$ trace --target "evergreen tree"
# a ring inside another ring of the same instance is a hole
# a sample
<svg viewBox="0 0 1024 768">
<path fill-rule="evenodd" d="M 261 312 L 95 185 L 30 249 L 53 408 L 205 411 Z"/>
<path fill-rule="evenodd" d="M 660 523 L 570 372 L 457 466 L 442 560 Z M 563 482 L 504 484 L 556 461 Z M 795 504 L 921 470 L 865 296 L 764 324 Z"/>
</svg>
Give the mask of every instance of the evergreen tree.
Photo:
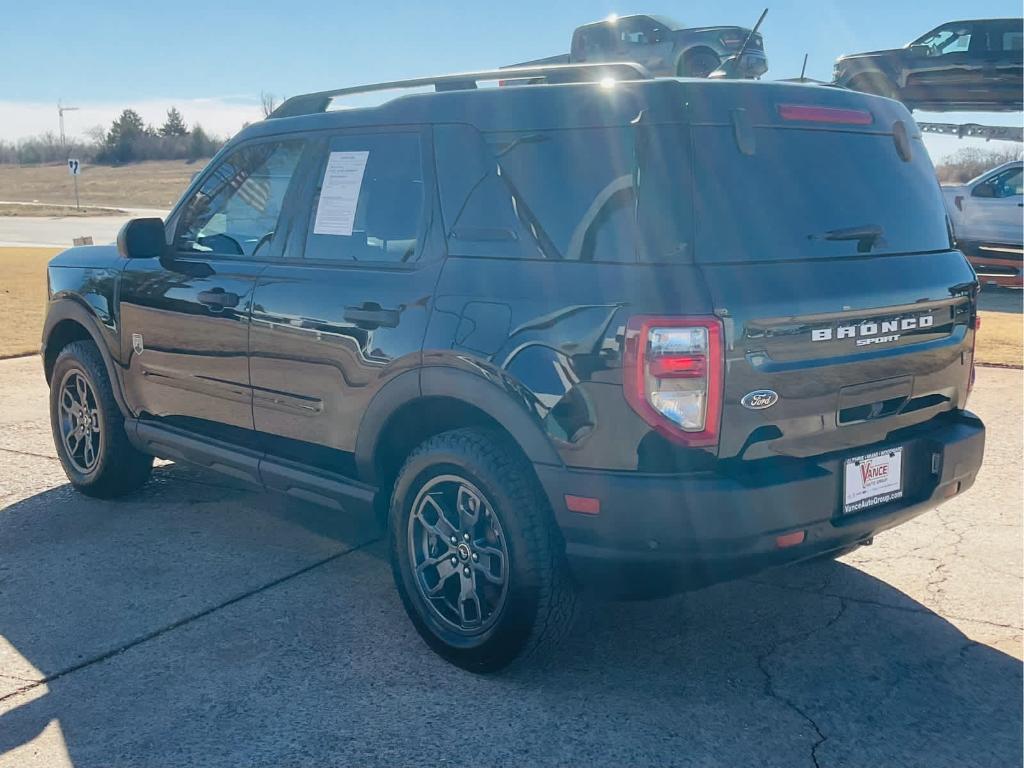
<svg viewBox="0 0 1024 768">
<path fill-rule="evenodd" d="M 159 130 L 159 134 L 164 137 L 175 136 L 186 136 L 189 132 L 181 114 L 173 105 L 167 112 L 167 118 L 164 124 Z"/>
<path fill-rule="evenodd" d="M 145 124 L 138 113 L 130 109 L 125 109 L 119 118 L 115 120 L 106 136 L 101 158 L 116 163 L 130 162 L 136 157 L 136 146 L 141 138 L 147 135 Z"/>
</svg>

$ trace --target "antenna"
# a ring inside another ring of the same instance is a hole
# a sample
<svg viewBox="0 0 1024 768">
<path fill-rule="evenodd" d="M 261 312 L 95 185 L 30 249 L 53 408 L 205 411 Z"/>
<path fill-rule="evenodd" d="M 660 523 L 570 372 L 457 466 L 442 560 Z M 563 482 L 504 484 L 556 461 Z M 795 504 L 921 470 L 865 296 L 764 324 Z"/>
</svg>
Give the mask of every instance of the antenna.
<svg viewBox="0 0 1024 768">
<path fill-rule="evenodd" d="M 800 77 L 800 82 L 803 82 L 805 79 L 805 74 L 808 57 L 809 53 L 805 53 L 801 70 Z"/>
<path fill-rule="evenodd" d="M 64 120 L 64 113 L 68 111 L 76 111 L 80 108 L 76 107 L 63 106 L 59 100 L 58 102 L 59 126 L 60 143 L 63 150 L 66 146 L 66 142 Z"/>
</svg>

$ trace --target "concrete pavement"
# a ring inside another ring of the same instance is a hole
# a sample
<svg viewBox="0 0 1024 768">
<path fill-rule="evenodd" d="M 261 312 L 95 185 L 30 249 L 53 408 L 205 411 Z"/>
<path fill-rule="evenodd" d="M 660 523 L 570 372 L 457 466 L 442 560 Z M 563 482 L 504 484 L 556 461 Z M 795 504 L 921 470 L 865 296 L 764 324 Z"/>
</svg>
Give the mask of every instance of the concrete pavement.
<svg viewBox="0 0 1024 768">
<path fill-rule="evenodd" d="M 400 610 L 375 524 L 241 487 L 221 477 L 166 463 L 142 492 L 114 503 L 90 500 L 71 491 L 54 456 L 47 420 L 46 393 L 37 358 L 0 362 L 0 766 L 452 765 L 520 765 L 1010 766 L 1021 764 L 1022 373 L 1015 370 L 980 369 L 972 406 L 989 425 L 986 463 L 974 489 L 839 561 L 798 566 L 648 604 L 586 602 L 581 623 L 554 655 L 500 676 L 476 677 L 446 665 L 425 648 Z"/>
</svg>

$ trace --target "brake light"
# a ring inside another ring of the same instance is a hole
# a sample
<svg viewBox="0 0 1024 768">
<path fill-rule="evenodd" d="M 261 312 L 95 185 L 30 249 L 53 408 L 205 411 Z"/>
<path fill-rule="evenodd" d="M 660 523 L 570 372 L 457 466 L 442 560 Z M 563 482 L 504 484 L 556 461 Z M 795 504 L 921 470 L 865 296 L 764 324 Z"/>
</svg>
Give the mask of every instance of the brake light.
<svg viewBox="0 0 1024 768">
<path fill-rule="evenodd" d="M 873 115 L 869 111 L 852 109 L 790 104 L 780 104 L 777 108 L 780 116 L 783 120 L 825 123 L 834 124 L 869 125 L 873 123 Z"/>
<path fill-rule="evenodd" d="M 623 379 L 625 397 L 632 408 L 649 424 L 662 434 L 685 445 L 700 447 L 717 445 L 721 413 L 724 359 L 722 322 L 716 317 L 665 317 L 637 316 L 629 320 L 626 331 Z"/>
</svg>

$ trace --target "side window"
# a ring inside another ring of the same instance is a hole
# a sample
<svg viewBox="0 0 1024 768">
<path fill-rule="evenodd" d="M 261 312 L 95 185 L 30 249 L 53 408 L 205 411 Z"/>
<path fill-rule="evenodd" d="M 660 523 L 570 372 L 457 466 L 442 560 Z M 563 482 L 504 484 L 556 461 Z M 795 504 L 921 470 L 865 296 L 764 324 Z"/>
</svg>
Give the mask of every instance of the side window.
<svg viewBox="0 0 1024 768">
<path fill-rule="evenodd" d="M 619 24 L 619 31 L 620 41 L 627 44 L 636 45 L 645 45 L 655 43 L 655 38 L 654 25 L 647 19 L 640 18 L 621 22 Z"/>
<path fill-rule="evenodd" d="M 1009 169 L 993 177 L 989 182 L 996 198 L 1004 198 L 1021 195 L 1024 190 L 1022 190 L 1022 171 L 1019 167 L 1014 169 Z"/>
<path fill-rule="evenodd" d="M 947 26 L 935 30 L 916 41 L 915 45 L 925 45 L 929 47 L 928 56 L 940 56 L 948 54 L 968 51 L 971 39 L 971 28 Z"/>
<path fill-rule="evenodd" d="M 228 155 L 214 168 L 188 202 L 176 228 L 175 250 L 200 254 L 258 257 L 266 254 L 275 233 L 286 193 L 299 160 L 304 143 L 301 139 L 244 145 Z"/>
<path fill-rule="evenodd" d="M 408 262 L 416 257 L 422 228 L 425 196 L 420 133 L 407 132 L 333 137 L 322 159 L 310 211 L 304 255 L 306 259 L 339 261 Z"/>
<path fill-rule="evenodd" d="M 632 134 L 629 128 L 605 128 L 481 134 L 466 126 L 439 127 L 436 146 L 442 199 L 451 254 L 511 258 L 620 262 L 635 263 L 637 238 L 635 168 Z"/>
</svg>

